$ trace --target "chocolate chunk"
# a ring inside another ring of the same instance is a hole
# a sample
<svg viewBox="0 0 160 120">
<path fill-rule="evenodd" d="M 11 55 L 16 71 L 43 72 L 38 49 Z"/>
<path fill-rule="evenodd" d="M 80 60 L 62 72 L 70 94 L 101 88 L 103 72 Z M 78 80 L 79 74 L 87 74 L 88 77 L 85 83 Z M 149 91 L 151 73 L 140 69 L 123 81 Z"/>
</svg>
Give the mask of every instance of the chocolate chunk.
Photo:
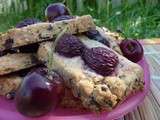
<svg viewBox="0 0 160 120">
<path fill-rule="evenodd" d="M 101 89 L 103 91 L 107 91 L 107 88 L 104 86 L 102 86 Z"/>
<path fill-rule="evenodd" d="M 49 26 L 47 30 L 50 31 L 54 28 L 50 25 Z"/>
<path fill-rule="evenodd" d="M 11 38 L 7 39 L 4 45 L 6 49 L 11 49 L 13 45 L 14 42 L 13 39 L 9 39 Z"/>
<path fill-rule="evenodd" d="M 50 37 L 46 36 L 47 37 L 42 36 L 42 34 L 39 34 L 39 39 L 48 40 L 50 40 Z"/>
<path fill-rule="evenodd" d="M 18 49 L 14 48 L 11 49 L 2 51 L 0 51 L 0 57 L 6 55 L 7 53 L 14 54 L 12 53 L 17 53 L 18 51 Z"/>
<path fill-rule="evenodd" d="M 107 104 L 111 107 L 113 106 L 112 102 L 113 101 L 110 100 L 106 101 L 106 103 Z"/>
<path fill-rule="evenodd" d="M 91 105 L 95 105 L 100 107 L 100 106 L 96 101 L 94 98 L 95 97 L 91 97 L 90 103 Z"/>
<path fill-rule="evenodd" d="M 25 69 L 15 72 L 15 74 L 16 72 L 19 76 L 24 77 L 27 75 L 31 68 L 27 68 L 29 69 Z"/>
<path fill-rule="evenodd" d="M 34 44 L 27 45 L 20 47 L 19 48 L 20 52 L 25 53 L 36 53 L 38 49 L 39 45 L 38 43 L 34 43 Z"/>
<path fill-rule="evenodd" d="M 0 51 L 0 57 L 6 54 L 6 52 L 4 51 Z"/>
<path fill-rule="evenodd" d="M 79 33 L 79 29 L 77 27 L 76 32 L 77 33 Z"/>
<path fill-rule="evenodd" d="M 33 56 L 32 54 L 31 59 L 32 64 L 34 64 L 37 63 L 35 64 L 39 63 L 40 63 L 40 62 L 36 56 L 34 54 Z"/>
<path fill-rule="evenodd" d="M 123 79 L 127 76 L 125 75 L 120 75 L 119 78 L 121 79 Z"/>
</svg>

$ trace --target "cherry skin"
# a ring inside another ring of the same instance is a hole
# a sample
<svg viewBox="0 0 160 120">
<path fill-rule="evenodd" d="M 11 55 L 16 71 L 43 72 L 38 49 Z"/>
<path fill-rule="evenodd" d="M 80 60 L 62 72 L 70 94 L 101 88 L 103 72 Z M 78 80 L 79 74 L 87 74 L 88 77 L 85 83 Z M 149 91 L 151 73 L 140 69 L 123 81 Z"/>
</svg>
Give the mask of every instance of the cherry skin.
<svg viewBox="0 0 160 120">
<path fill-rule="evenodd" d="M 41 116 L 47 114 L 51 109 L 56 108 L 60 101 L 60 99 L 63 95 L 63 81 L 61 77 L 55 72 L 53 72 L 49 73 L 46 68 L 39 68 L 33 71 L 32 71 L 25 77 L 16 94 L 15 100 L 17 109 L 19 112 L 26 116 L 35 117 Z"/>
<path fill-rule="evenodd" d="M 48 82 L 47 83 L 47 79 L 40 75 L 36 73 L 33 73 L 28 76 L 26 76 L 20 88 L 17 93 L 16 98 L 16 106 L 19 112 L 23 114 L 23 115 L 35 117 L 36 116 L 40 116 L 46 114 L 52 107 L 53 102 L 52 97 L 52 89 Z"/>
<path fill-rule="evenodd" d="M 92 29 L 84 33 L 87 37 L 91 39 L 99 42 L 109 47 L 110 47 L 110 44 L 108 40 L 100 34 L 98 30 Z"/>
<path fill-rule="evenodd" d="M 82 58 L 87 66 L 89 67 L 97 73 L 101 75 L 106 76 L 111 75 L 114 71 L 119 62 L 118 57 L 114 52 L 102 47 L 94 47 L 90 49 L 87 48 L 83 51 Z"/>
<path fill-rule="evenodd" d="M 59 21 L 66 20 L 74 19 L 74 17 L 69 15 L 64 15 L 54 18 L 55 19 L 51 22 Z"/>
<path fill-rule="evenodd" d="M 136 40 L 123 40 L 120 44 L 120 48 L 122 52 L 125 57 L 133 62 L 135 62 L 135 63 L 141 60 L 143 57 L 144 52 L 143 49 L 142 45 Z"/>
<path fill-rule="evenodd" d="M 33 18 L 29 18 L 25 19 L 17 24 L 16 27 L 16 28 L 20 28 L 25 27 L 29 25 L 35 24 L 40 22 L 40 20 Z"/>
<path fill-rule="evenodd" d="M 79 38 L 71 34 L 66 33 L 60 37 L 58 42 L 57 43 L 56 48 L 55 46 L 55 51 L 61 55 L 66 57 L 71 58 L 76 56 L 80 56 L 81 55 L 83 50 L 85 47 L 85 46 L 79 39 Z"/>
<path fill-rule="evenodd" d="M 60 3 L 53 3 L 55 4 L 51 4 L 46 8 L 45 13 L 45 15 L 49 21 L 50 22 L 51 22 L 55 19 L 54 18 L 64 15 L 70 15 L 70 13 L 68 9 L 64 4 Z"/>
</svg>

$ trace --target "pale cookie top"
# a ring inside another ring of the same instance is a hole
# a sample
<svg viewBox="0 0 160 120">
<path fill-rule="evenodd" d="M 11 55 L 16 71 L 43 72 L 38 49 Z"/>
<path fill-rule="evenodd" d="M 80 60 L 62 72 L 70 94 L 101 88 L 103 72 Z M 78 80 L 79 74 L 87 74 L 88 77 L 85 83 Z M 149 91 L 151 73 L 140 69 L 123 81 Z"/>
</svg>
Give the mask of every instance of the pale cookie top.
<svg viewBox="0 0 160 120">
<path fill-rule="evenodd" d="M 24 69 L 29 68 L 38 64 L 38 60 L 35 54 L 29 53 L 16 53 L 14 54 L 8 54 L 4 56 L 0 57 L 0 75 L 4 75 L 10 73 Z"/>
</svg>

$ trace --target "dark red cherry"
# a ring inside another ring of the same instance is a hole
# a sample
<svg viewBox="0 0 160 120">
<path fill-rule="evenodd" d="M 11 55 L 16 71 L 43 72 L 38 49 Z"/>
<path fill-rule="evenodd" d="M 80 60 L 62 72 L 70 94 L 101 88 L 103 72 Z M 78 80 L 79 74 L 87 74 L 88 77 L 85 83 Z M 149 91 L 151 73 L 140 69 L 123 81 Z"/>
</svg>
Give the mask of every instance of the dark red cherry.
<svg viewBox="0 0 160 120">
<path fill-rule="evenodd" d="M 95 36 L 100 36 L 99 30 L 98 32 L 96 29 L 92 29 L 84 33 L 87 37 L 91 39 L 95 39 L 97 37 Z"/>
<path fill-rule="evenodd" d="M 57 21 L 66 20 L 73 19 L 75 17 L 68 15 L 64 15 L 54 18 L 55 19 L 51 22 Z"/>
<path fill-rule="evenodd" d="M 45 67 L 38 67 L 40 68 L 36 68 L 32 70 L 29 74 L 33 72 L 35 72 L 43 76 L 48 79 L 51 85 L 52 85 L 52 89 L 54 94 L 53 93 L 54 97 L 53 95 L 54 98 L 54 102 L 56 98 L 58 103 L 58 101 L 60 101 L 64 94 L 64 88 L 65 90 L 64 85 L 64 79 L 55 71 L 54 70 L 50 71 Z"/>
<path fill-rule="evenodd" d="M 109 47 L 110 47 L 110 44 L 108 40 L 99 33 L 100 32 L 94 29 L 92 29 L 84 33 L 88 38 L 92 39 L 101 43 Z"/>
<path fill-rule="evenodd" d="M 67 34 L 65 34 L 59 38 L 59 42 L 58 40 L 57 44 L 55 48 L 55 51 L 61 55 L 65 56 L 66 57 L 71 57 L 69 58 L 81 55 L 82 52 L 85 47 L 83 43 L 79 40 L 79 38 L 73 35 L 69 34 L 65 33 Z"/>
<path fill-rule="evenodd" d="M 136 40 L 124 40 L 120 43 L 120 47 L 122 52 L 125 57 L 133 62 L 137 62 L 141 60 L 143 56 L 144 53 L 142 45 Z"/>
<path fill-rule="evenodd" d="M 26 19 L 20 22 L 16 25 L 16 28 L 20 28 L 30 25 L 35 24 L 39 22 L 40 22 L 40 20 L 33 18 L 30 18 Z"/>
<path fill-rule="evenodd" d="M 102 47 L 93 47 L 95 48 L 87 49 L 86 49 L 83 51 L 82 58 L 87 65 L 93 70 L 97 73 L 102 75 L 105 76 L 111 75 L 114 71 L 119 61 L 118 58 L 118 56 L 112 51 Z"/>
<path fill-rule="evenodd" d="M 35 117 L 43 115 L 47 113 L 53 108 L 55 109 L 59 103 L 63 94 L 64 91 L 63 80 L 58 73 L 54 72 L 55 71 L 49 72 L 48 72 L 47 68 L 46 68 L 40 67 L 42 68 L 35 69 L 35 71 L 31 71 L 24 79 L 21 85 L 16 94 L 16 106 L 19 112 L 27 116 Z"/>
<path fill-rule="evenodd" d="M 46 78 L 42 76 L 41 75 L 34 72 L 34 73 L 31 74 L 25 77 L 23 82 L 20 87 L 16 95 L 16 106 L 19 112 L 23 114 L 24 115 L 34 117 L 43 115 L 49 112 L 51 109 L 53 105 L 52 92 L 52 87 Z"/>
<path fill-rule="evenodd" d="M 49 21 L 50 22 L 51 22 L 57 17 L 64 15 L 70 15 L 68 8 L 63 4 L 61 3 L 53 3 L 55 4 L 51 4 L 46 8 L 45 13 L 45 15 Z"/>
</svg>

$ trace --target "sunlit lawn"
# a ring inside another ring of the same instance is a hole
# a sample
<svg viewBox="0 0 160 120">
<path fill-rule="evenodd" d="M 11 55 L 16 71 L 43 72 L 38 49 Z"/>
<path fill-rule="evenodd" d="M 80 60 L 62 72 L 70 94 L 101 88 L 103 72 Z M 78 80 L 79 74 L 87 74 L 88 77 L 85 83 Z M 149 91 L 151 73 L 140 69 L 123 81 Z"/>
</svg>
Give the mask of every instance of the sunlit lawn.
<svg viewBox="0 0 160 120">
<path fill-rule="evenodd" d="M 72 10 L 73 15 L 78 15 L 91 14 L 93 17 L 97 25 L 101 26 L 105 26 L 112 30 L 112 31 L 116 31 L 117 28 L 122 30 L 126 35 L 126 36 L 136 38 L 143 38 L 160 37 L 160 3 L 155 5 L 145 4 L 143 1 L 145 0 L 137 0 L 140 1 L 134 4 L 135 5 L 131 5 L 127 2 L 124 2 L 124 3 L 117 7 L 115 7 L 111 4 L 110 0 L 99 0 L 99 3 L 95 0 L 79 0 L 78 3 L 74 0 L 66 0 L 67 2 L 66 1 L 67 6 Z M 29 17 L 35 17 L 40 19 L 44 21 L 45 20 L 44 13 L 46 6 L 54 1 L 65 1 L 63 0 L 27 0 L 28 2 L 28 9 L 23 11 L 20 13 L 15 13 L 13 8 L 8 14 L 4 14 L 4 13 L 0 15 L 0 31 L 6 31 L 7 29 L 12 27 L 19 21 Z M 83 1 L 85 2 L 80 2 Z"/>
</svg>

